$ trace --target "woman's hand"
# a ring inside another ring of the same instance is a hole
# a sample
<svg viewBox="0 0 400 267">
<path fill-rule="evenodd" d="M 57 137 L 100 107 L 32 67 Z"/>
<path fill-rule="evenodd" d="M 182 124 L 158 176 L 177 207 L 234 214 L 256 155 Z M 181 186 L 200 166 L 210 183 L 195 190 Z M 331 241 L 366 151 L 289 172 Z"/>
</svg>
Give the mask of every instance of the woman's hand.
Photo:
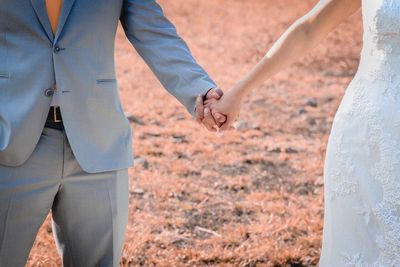
<svg viewBox="0 0 400 267">
<path fill-rule="evenodd" d="M 205 102 L 205 106 L 211 110 L 212 116 L 218 113 L 223 114 L 227 116 L 227 120 L 218 130 L 224 131 L 232 129 L 233 127 L 232 125 L 239 115 L 241 108 L 242 97 L 237 90 L 233 89 L 226 93 L 218 100 L 213 99 Z"/>
</svg>

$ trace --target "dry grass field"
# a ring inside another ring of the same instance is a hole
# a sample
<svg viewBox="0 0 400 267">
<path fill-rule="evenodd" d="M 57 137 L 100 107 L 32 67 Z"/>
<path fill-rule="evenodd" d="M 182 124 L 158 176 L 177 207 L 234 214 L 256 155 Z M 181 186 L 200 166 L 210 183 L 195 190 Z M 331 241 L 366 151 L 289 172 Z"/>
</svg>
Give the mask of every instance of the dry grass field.
<svg viewBox="0 0 400 267">
<path fill-rule="evenodd" d="M 237 131 L 220 136 L 207 132 L 194 122 L 179 103 L 165 91 L 127 41 L 122 31 L 118 32 L 116 55 L 120 94 L 126 114 L 132 121 L 136 167 L 130 168 L 130 216 L 121 266 L 243 266 L 317 266 L 319 258 L 323 223 L 323 163 L 326 144 L 334 114 L 347 85 L 356 71 L 362 39 L 360 14 L 357 14 L 328 37 L 315 51 L 269 81 L 246 98 Z M 227 90 L 259 60 L 285 28 L 315 4 L 317 0 L 160 0 L 165 12 L 176 25 L 180 34 L 188 43 L 194 55 L 223 89 Z M 61 266 L 53 241 L 49 216 L 41 228 L 30 256 L 28 266 Z"/>
</svg>

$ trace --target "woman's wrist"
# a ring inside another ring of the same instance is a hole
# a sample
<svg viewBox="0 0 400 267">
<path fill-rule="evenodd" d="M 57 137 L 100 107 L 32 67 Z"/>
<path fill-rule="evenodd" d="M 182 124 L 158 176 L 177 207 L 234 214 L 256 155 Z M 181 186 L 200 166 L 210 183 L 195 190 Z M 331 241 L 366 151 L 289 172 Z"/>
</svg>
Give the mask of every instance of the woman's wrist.
<svg viewBox="0 0 400 267">
<path fill-rule="evenodd" d="M 241 99 L 244 97 L 248 90 L 247 86 L 242 82 L 240 82 L 236 84 L 232 89 L 232 90 L 236 97 L 239 97 Z"/>
</svg>

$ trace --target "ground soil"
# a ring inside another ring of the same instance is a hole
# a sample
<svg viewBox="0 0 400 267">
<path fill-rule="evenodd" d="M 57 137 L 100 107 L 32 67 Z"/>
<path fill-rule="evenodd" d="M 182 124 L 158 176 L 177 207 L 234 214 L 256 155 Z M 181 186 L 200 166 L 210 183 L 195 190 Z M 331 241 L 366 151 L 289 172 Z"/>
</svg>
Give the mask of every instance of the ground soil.
<svg viewBox="0 0 400 267">
<path fill-rule="evenodd" d="M 130 169 L 130 213 L 125 245 L 121 262 L 123 266 L 316 266 L 319 260 L 323 225 L 323 163 L 326 145 L 334 115 L 346 87 L 357 69 L 361 44 L 361 15 L 357 14 L 344 23 L 327 38 L 315 51 L 255 90 L 246 98 L 237 131 L 222 136 L 207 132 L 194 122 L 179 103 L 165 91 L 119 29 L 116 48 L 116 58 L 121 100 L 127 116 L 131 119 L 134 132 L 134 147 L 137 165 Z M 251 68 L 266 52 L 276 38 L 296 19 L 316 4 L 317 0 L 201 0 L 160 0 L 165 12 L 176 25 L 180 34 L 188 43 L 194 55 L 223 89 L 227 90 Z M 41 228 L 29 258 L 28 266 L 60 266 L 61 263 L 54 244 L 49 216 Z"/>
</svg>

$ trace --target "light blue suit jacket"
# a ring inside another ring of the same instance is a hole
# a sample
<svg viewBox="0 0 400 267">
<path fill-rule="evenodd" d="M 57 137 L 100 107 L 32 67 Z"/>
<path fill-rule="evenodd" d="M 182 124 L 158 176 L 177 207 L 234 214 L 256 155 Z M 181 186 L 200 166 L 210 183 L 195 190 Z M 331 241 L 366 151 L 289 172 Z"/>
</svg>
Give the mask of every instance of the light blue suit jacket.
<svg viewBox="0 0 400 267">
<path fill-rule="evenodd" d="M 60 93 L 60 106 L 66 133 L 74 153 L 82 168 L 88 172 L 99 172 L 126 168 L 132 165 L 133 161 L 130 124 L 123 112 L 120 102 L 114 64 L 114 44 L 118 22 L 121 21 L 127 37 L 167 90 L 173 95 L 193 114 L 196 96 L 215 86 L 215 84 L 206 73 L 195 61 L 186 45 L 176 32 L 175 28 L 165 17 L 159 5 L 153 0 L 65 0 L 57 32 L 53 35 L 46 11 L 44 0 L 0 0 L 0 164 L 8 166 L 17 166 L 23 164 L 34 150 L 42 132 L 52 99 L 45 93 L 55 82 Z"/>
</svg>

